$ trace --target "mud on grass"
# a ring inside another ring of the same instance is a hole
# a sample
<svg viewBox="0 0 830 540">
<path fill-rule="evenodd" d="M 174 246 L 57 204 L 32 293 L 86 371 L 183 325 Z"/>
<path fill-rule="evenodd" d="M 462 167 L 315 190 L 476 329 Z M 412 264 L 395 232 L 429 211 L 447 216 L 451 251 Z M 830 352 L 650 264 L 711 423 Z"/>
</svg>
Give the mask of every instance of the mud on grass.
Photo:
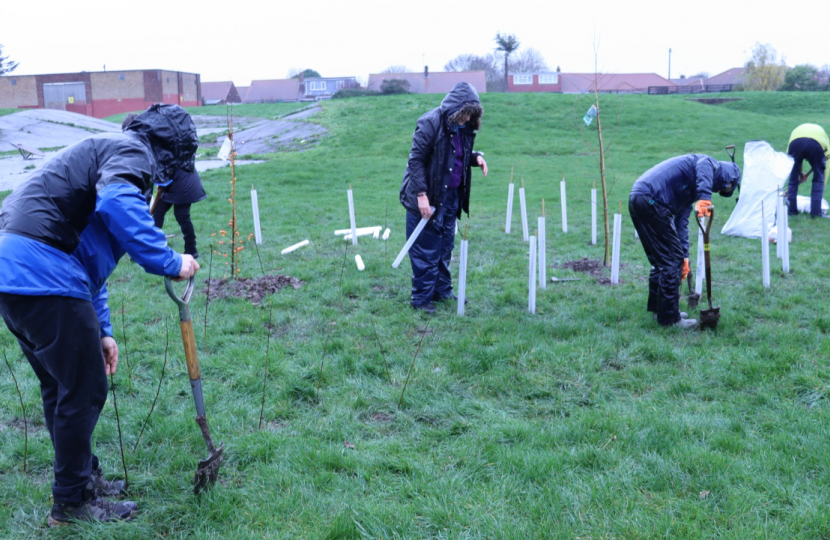
<svg viewBox="0 0 830 540">
<path fill-rule="evenodd" d="M 241 298 L 250 300 L 253 305 L 259 305 L 264 297 L 269 294 L 273 294 L 288 286 L 298 289 L 305 285 L 305 282 L 291 276 L 279 275 L 267 275 L 254 278 L 242 278 L 236 279 L 228 278 L 204 280 L 205 291 L 210 301 L 225 298 Z"/>
</svg>

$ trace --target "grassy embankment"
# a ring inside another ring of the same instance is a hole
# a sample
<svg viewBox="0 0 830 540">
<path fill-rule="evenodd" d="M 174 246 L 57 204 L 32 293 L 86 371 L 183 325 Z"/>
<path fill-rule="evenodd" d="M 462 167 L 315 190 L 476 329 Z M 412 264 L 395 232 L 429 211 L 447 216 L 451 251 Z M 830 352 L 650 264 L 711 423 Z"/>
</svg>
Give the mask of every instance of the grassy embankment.
<svg viewBox="0 0 830 540">
<path fill-rule="evenodd" d="M 717 334 L 659 329 L 645 311 L 647 262 L 626 214 L 623 221 L 622 284 L 605 287 L 588 278 L 539 291 L 537 316 L 527 314 L 527 255 L 515 205 L 512 235 L 502 233 L 510 168 L 525 181 L 532 224 L 546 199 L 550 275 L 572 276 L 556 266 L 570 259 L 602 257 L 602 246 L 590 246 L 589 193 L 597 174 L 594 130 L 580 127 L 589 99 L 567 95 L 484 95 L 485 121 L 476 147 L 486 152 L 491 176 L 476 174 L 469 230 L 468 316 L 456 318 L 454 305 L 443 305 L 430 324 L 401 408 L 396 404 L 427 318 L 408 309 L 409 263 L 394 271 L 389 264 L 403 242 L 403 212 L 396 198 L 415 123 L 441 96 L 403 96 L 328 102 L 318 119 L 331 135 L 309 152 L 274 155 L 271 162 L 239 168 L 239 224 L 244 235 L 252 231 L 247 189 L 254 183 L 259 193 L 265 242 L 260 251 L 267 271 L 301 277 L 307 285 L 273 295 L 274 316 L 264 429 L 257 430 L 269 308 L 229 299 L 210 304 L 207 342 L 203 341 L 204 291 L 200 290 L 192 305 L 213 437 L 228 446 L 220 486 L 196 501 L 188 483 L 205 448 L 195 425 L 174 308 L 160 281 L 125 260 L 109 281 L 116 336 L 122 342 L 121 305 L 125 306 L 133 393 L 130 397 L 124 343 L 116 381 L 132 494 L 142 513 L 132 523 L 43 532 L 50 494 L 52 450 L 43 423 L 36 380 L 5 329 L 0 335 L 22 387 L 31 421 L 28 475 L 22 472 L 23 437 L 15 388 L 3 365 L 0 373 L 0 537 L 19 538 L 540 538 L 820 538 L 830 536 L 830 455 L 828 451 L 830 318 L 823 292 L 830 277 L 827 242 L 830 220 L 793 219 L 792 273 L 784 276 L 775 262 L 770 291 L 761 286 L 760 241 L 713 235 L 714 296 L 723 313 Z M 740 102 L 711 107 L 672 97 L 602 96 L 613 211 L 640 173 L 663 159 L 686 152 L 709 153 L 725 160 L 725 144 L 764 138 L 783 151 L 792 127 L 805 121 L 830 124 L 830 95 L 745 94 Z M 228 223 L 228 169 L 203 174 L 209 198 L 193 208 L 206 279 L 209 250 Z M 359 226 L 388 224 L 393 233 L 388 243 L 363 238 L 355 249 L 331 233 L 348 225 L 345 189 L 354 187 Z M 108 473 L 121 476 L 112 400 L 108 401 L 93 441 Z M 132 448 L 154 396 L 165 349 L 165 318 L 169 318 L 169 361 L 158 404 L 137 451 Z M 559 181 L 563 172 L 568 182 L 569 233 L 560 232 Z M 261 274 L 252 245 L 242 251 L 244 277 Z M 719 230 L 735 203 L 716 198 Z M 313 244 L 285 257 L 279 250 L 306 237 Z M 371 323 L 380 335 L 393 381 L 390 385 Z M 226 273 L 223 257 L 214 256 L 213 277 Z M 358 273 L 352 259 L 360 252 L 367 270 Z M 178 232 L 171 214 L 169 232 Z"/>
</svg>

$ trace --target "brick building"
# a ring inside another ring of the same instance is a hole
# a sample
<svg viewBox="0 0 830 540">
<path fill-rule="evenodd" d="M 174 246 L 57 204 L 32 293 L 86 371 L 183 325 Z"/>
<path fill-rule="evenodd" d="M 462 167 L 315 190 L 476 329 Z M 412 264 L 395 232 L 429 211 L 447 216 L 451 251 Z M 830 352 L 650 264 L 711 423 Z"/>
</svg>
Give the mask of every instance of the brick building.
<svg viewBox="0 0 830 540">
<path fill-rule="evenodd" d="M 199 74 L 162 70 L 130 70 L 122 71 L 90 72 L 20 76 L 8 75 L 0 77 L 0 108 L 45 108 L 65 110 L 101 118 L 120 113 L 143 110 L 155 103 L 178 104 L 184 106 L 197 106 L 201 104 L 201 83 Z"/>
</svg>

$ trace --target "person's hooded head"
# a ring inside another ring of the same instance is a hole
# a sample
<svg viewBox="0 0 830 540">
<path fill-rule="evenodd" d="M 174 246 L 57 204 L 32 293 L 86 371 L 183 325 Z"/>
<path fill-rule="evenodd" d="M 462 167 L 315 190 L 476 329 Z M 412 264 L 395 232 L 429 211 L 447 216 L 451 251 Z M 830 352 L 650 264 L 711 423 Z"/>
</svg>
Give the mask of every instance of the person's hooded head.
<svg viewBox="0 0 830 540">
<path fill-rule="evenodd" d="M 450 127 L 454 126 L 465 127 L 471 130 L 475 131 L 480 129 L 483 110 L 480 103 L 478 94 L 474 88 L 467 82 L 459 82 L 445 97 L 442 101 L 440 108 L 441 112 L 447 123 Z"/>
<path fill-rule="evenodd" d="M 166 185 L 171 181 L 176 170 L 181 169 L 187 172 L 192 172 L 195 168 L 195 153 L 198 146 L 198 139 L 194 122 L 188 113 L 179 105 L 154 104 L 146 111 L 138 115 L 123 127 L 124 131 L 128 133 L 134 133 L 148 142 L 156 159 L 157 167 L 154 183 L 161 185 Z"/>
<path fill-rule="evenodd" d="M 713 191 L 717 192 L 723 197 L 731 197 L 736 189 L 740 190 L 741 172 L 737 164 L 731 162 L 719 161 L 718 166 L 713 183 Z"/>
</svg>

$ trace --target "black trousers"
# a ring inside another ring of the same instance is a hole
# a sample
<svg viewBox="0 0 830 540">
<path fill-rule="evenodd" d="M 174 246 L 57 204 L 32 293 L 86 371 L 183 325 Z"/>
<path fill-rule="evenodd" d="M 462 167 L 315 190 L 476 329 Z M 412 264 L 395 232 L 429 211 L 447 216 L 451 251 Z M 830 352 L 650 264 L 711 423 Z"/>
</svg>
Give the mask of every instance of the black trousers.
<svg viewBox="0 0 830 540">
<path fill-rule="evenodd" d="M 153 215 L 155 226 L 162 229 L 164 223 L 165 215 L 172 206 L 174 210 L 174 216 L 180 227 L 183 236 L 184 244 L 184 253 L 191 255 L 196 255 L 197 251 L 195 229 L 192 223 L 190 215 L 190 204 L 172 204 L 165 202 L 163 195 L 156 205 Z"/>
<path fill-rule="evenodd" d="M 455 229 L 460 199 L 459 189 L 448 189 L 443 202 L 443 206 L 439 207 L 410 249 L 409 254 L 412 270 L 412 282 L 411 305 L 416 306 L 424 305 L 434 300 L 439 300 L 450 297 L 453 293 L 450 265 L 455 238 Z M 406 234 L 408 239 L 421 220 L 420 214 L 407 211 L 406 222 Z"/>
<path fill-rule="evenodd" d="M 824 188 L 824 172 L 826 164 L 826 159 L 821 145 L 815 140 L 808 138 L 800 138 L 792 141 L 788 147 L 788 154 L 794 158 L 794 163 L 788 185 L 788 213 L 793 216 L 798 214 L 796 198 L 798 191 L 799 174 L 802 169 L 803 161 L 808 161 L 813 171 L 812 180 L 810 216 L 817 217 L 821 215 L 821 204 Z"/>
<path fill-rule="evenodd" d="M 55 502 L 77 504 L 84 500 L 84 489 L 89 481 L 93 467 L 91 437 L 107 396 L 107 382 L 104 366 L 99 324 L 92 302 L 69 297 L 51 296 L 28 296 L 0 293 L 0 312 L 8 328 L 17 339 L 22 350 L 40 382 L 44 416 L 55 452 L 53 494 Z"/>
<path fill-rule="evenodd" d="M 631 195 L 629 202 L 629 209 L 632 220 L 652 268 L 649 277 L 649 293 L 647 309 L 657 314 L 658 323 L 662 325 L 672 325 L 680 320 L 679 300 L 682 269 L 685 256 L 674 222 L 674 217 L 669 209 L 647 196 L 641 195 Z"/>
</svg>

